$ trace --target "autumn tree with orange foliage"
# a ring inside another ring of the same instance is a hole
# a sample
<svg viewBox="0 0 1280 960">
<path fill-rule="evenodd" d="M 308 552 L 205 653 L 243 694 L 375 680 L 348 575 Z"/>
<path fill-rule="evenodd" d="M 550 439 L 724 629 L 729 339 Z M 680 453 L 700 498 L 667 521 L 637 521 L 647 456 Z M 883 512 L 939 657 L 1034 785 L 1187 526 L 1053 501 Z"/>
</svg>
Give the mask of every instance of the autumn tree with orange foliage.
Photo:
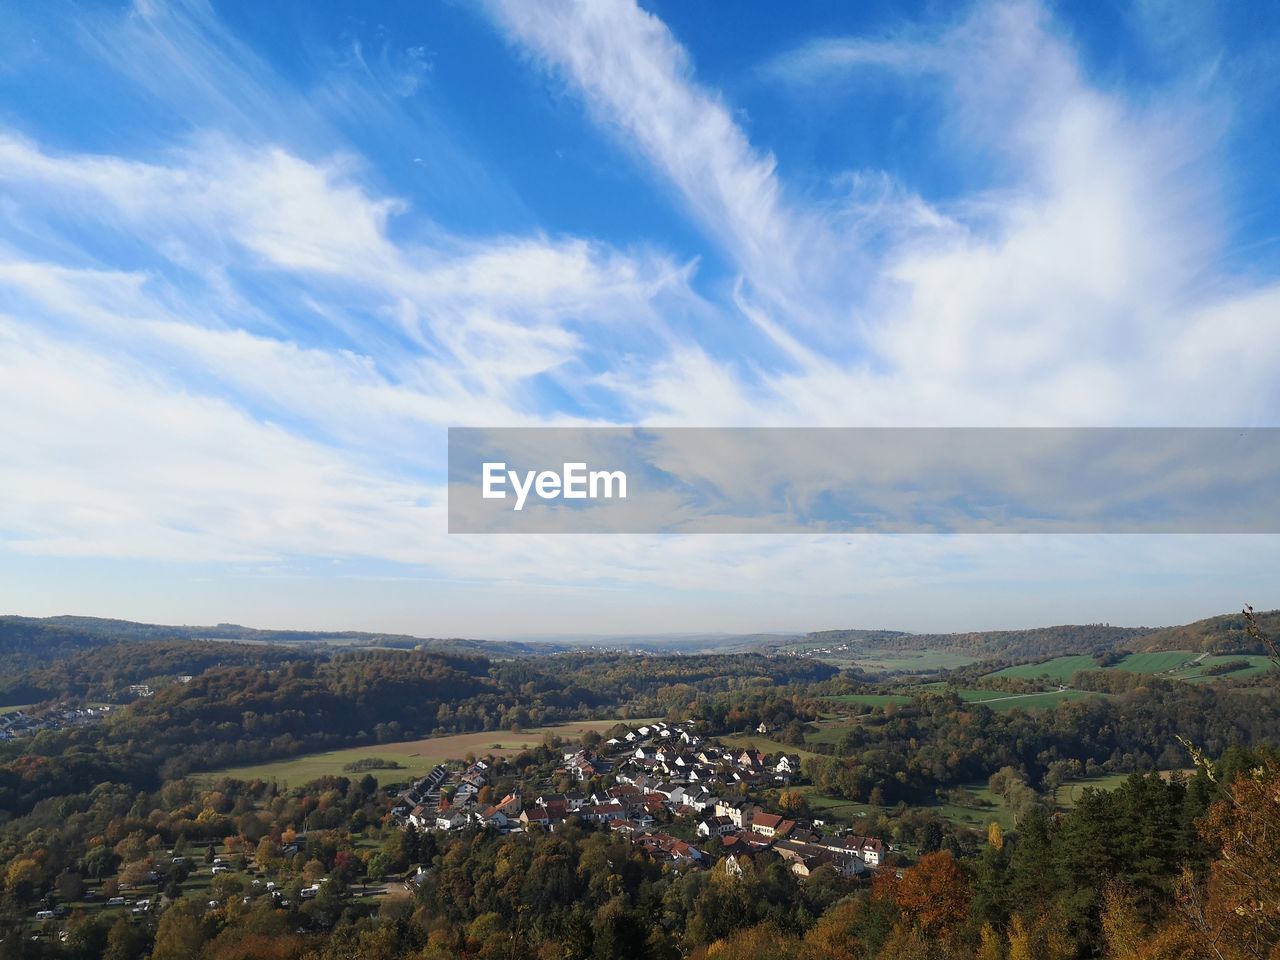
<svg viewBox="0 0 1280 960">
<path fill-rule="evenodd" d="M 1212 863 L 1207 881 L 1199 887 L 1186 883 L 1180 905 L 1189 925 L 1200 935 L 1204 955 L 1219 960 L 1280 960 L 1280 766 L 1272 759 L 1263 759 L 1257 767 L 1236 777 L 1201 825 L 1202 837 L 1221 851 Z"/>
<path fill-rule="evenodd" d="M 903 914 L 926 933 L 941 935 L 948 933 L 962 925 L 968 917 L 970 896 L 968 879 L 963 869 L 949 852 L 941 851 L 923 856 L 916 866 L 906 871 L 896 885 L 895 894 L 896 901 Z"/>
<path fill-rule="evenodd" d="M 1236 775 L 1200 825 L 1201 837 L 1218 851 L 1205 882 L 1197 885 L 1192 877 L 1185 877 L 1179 901 L 1181 924 L 1196 934 L 1196 955 L 1219 960 L 1280 960 L 1280 765 L 1272 755 L 1263 753 L 1255 767 Z M 1248 635 L 1266 648 L 1274 664 L 1280 665 L 1280 649 L 1274 639 L 1263 634 L 1251 606 L 1243 610 Z M 1185 742 L 1200 770 L 1216 784 L 1219 780 L 1213 764 L 1193 745 Z"/>
</svg>

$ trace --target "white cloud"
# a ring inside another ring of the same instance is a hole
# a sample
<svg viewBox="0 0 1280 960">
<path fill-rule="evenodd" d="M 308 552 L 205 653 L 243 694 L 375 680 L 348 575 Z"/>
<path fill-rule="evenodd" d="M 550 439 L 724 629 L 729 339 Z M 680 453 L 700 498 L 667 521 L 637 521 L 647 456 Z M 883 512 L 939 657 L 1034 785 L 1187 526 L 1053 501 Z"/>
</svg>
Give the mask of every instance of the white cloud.
<svg viewBox="0 0 1280 960">
<path fill-rule="evenodd" d="M 568 79 L 603 123 L 619 132 L 672 184 L 713 235 L 727 235 L 752 289 L 783 293 L 772 298 L 739 297 L 737 310 L 772 336 L 782 355 L 749 363 L 693 344 L 640 375 L 629 391 L 650 397 L 662 422 L 751 424 L 1201 424 L 1273 421 L 1276 409 L 1257 404 L 1259 394 L 1272 395 L 1259 363 L 1236 366 L 1238 391 L 1223 392 L 1205 371 L 1218 369 L 1239 351 L 1238 341 L 1194 333 L 1219 308 L 1205 301 L 1205 277 L 1218 271 L 1222 232 L 1213 143 L 1221 128 L 1179 90 L 1170 102 L 1137 105 L 1087 83 L 1072 50 L 1041 6 L 1033 3 L 981 3 L 945 30 L 904 30 L 888 39 L 824 38 L 774 62 L 810 81 L 856 86 L 858 69 L 870 67 L 933 74 L 956 150 L 993 158 L 1000 188 L 945 203 L 941 210 L 877 172 L 854 172 L 853 215 L 784 200 L 774 163 L 733 124 L 728 108 L 693 79 L 685 54 L 661 23 L 629 4 L 582 5 L 565 1 L 536 14 L 515 3 L 490 5 L 510 35 Z M 1270 360 L 1280 348 L 1280 317 L 1231 309 L 1233 301 L 1271 300 L 1277 287 L 1253 289 L 1230 280 L 1212 292 L 1231 316 L 1251 318 L 1254 352 Z M 1198 365 L 1185 363 L 1188 337 L 1203 354 Z M 804 291 L 790 266 L 798 255 L 806 264 Z M 784 252 L 756 259 L 752 249 Z"/>
<path fill-rule="evenodd" d="M 384 123 L 411 143 L 426 135 L 398 101 L 409 88 L 369 66 L 301 95 L 225 32 L 206 4 L 144 7 L 85 44 L 158 103 L 185 103 L 200 132 L 99 156 L 0 133 L 0 197 L 14 225 L 0 245 L 0 409 L 24 411 L 4 424 L 0 525 L 10 546 L 29 554 L 278 563 L 287 556 L 376 558 L 502 591 L 518 583 L 563 591 L 569 608 L 577 582 L 614 597 L 643 590 L 774 597 L 800 625 L 845 592 L 860 598 L 924 587 L 961 590 L 1093 564 L 1117 573 L 1138 564 L 1173 572 L 1232 550 L 1134 545 L 1105 560 L 1114 542 L 810 538 L 446 538 L 439 494 L 442 426 L 625 421 L 697 425 L 1273 423 L 1280 344 L 1280 286 L 1234 279 L 1218 262 L 1222 230 L 1212 126 L 1183 100 L 1129 104 L 1119 92 L 1092 87 L 1051 17 L 1035 4 L 980 4 L 962 21 L 884 38 L 826 38 L 791 53 L 777 70 L 805 77 L 800 96 L 822 96 L 821 84 L 855 84 L 866 68 L 934 78 L 950 145 L 992 162 L 991 188 L 943 202 L 890 171 L 851 170 L 825 198 L 796 191 L 765 145 L 753 143 L 722 96 L 698 80 L 691 58 L 663 23 L 631 3 L 491 3 L 488 8 L 512 42 L 557 74 L 646 166 L 733 265 L 728 294 L 660 246 L 619 249 L 595 238 L 536 233 L 458 236 L 379 184 L 370 160 L 338 144 L 343 123 Z M 443 191 L 487 177 L 443 143 Z"/>
<path fill-rule="evenodd" d="M 50 156 L 28 142 L 0 136 L 0 182 L 12 186 L 12 199 L 33 217 L 75 217 L 82 231 L 92 217 L 110 233 L 142 241 L 185 273 L 172 280 L 163 266 L 147 273 L 83 268 L 14 258 L 0 263 L 0 287 L 67 326 L 91 327 L 93 336 L 131 352 L 153 340 L 191 354 L 187 362 L 244 390 L 280 401 L 295 415 L 336 414 L 354 391 L 362 395 L 349 412 L 400 415 L 435 424 L 457 422 L 461 408 L 486 422 L 519 421 L 542 414 L 519 400 L 526 381 L 586 355 L 590 331 L 607 328 L 610 340 L 625 349 L 643 338 L 664 338 L 664 307 L 678 312 L 699 307 L 688 286 L 691 269 L 651 251 L 624 252 L 577 238 L 499 237 L 483 242 L 430 231 L 434 243 L 398 244 L 388 237 L 388 216 L 406 209 L 401 201 L 371 196 L 352 180 L 351 163 L 312 164 L 277 148 L 257 149 L 226 142 L 179 150 L 163 164 L 90 156 Z M 306 334 L 271 305 L 259 306 L 228 277 L 228 271 L 272 271 L 309 311 L 321 300 L 359 304 L 363 317 L 340 322 L 336 335 L 351 346 L 304 345 L 280 334 Z M 212 283 L 189 286 L 187 270 Z"/>
<path fill-rule="evenodd" d="M 7 319 L 0 323 L 0 408 L 27 413 L 6 419 L 6 456 L 0 469 L 0 500 L 5 504 L 3 525 L 11 548 L 30 553 L 198 561 L 250 561 L 297 553 L 319 556 L 382 556 L 403 561 L 423 560 L 422 541 L 440 527 L 441 506 L 429 486 L 394 481 L 364 472 L 327 450 L 269 424 L 254 421 L 225 402 L 189 392 L 142 365 L 130 365 L 42 336 Z"/>
<path fill-rule="evenodd" d="M 829 236 L 820 220 L 800 212 L 785 201 L 772 154 L 754 148 L 719 97 L 696 82 L 688 55 L 661 21 L 632 3 L 581 4 L 568 0 L 534 6 L 510 0 L 495 0 L 487 7 L 511 38 L 541 62 L 562 74 L 585 100 L 593 115 L 654 168 L 711 237 L 729 254 L 771 308 L 790 311 L 794 320 L 816 305 L 808 289 L 816 283 L 830 288 L 833 276 L 821 269 L 833 264 Z M 814 328 L 838 318 L 847 311 L 839 306 L 809 320 Z"/>
</svg>

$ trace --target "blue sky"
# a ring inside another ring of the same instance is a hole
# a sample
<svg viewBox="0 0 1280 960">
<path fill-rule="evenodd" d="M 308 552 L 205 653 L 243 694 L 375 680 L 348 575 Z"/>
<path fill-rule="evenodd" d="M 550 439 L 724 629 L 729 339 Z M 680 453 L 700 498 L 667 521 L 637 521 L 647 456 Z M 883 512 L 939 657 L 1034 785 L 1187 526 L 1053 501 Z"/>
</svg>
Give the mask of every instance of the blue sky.
<svg viewBox="0 0 1280 960">
<path fill-rule="evenodd" d="M 0 10 L 0 606 L 10 611 L 477 635 L 867 626 L 964 629 L 1057 621 L 1170 622 L 1239 607 L 1275 605 L 1276 537 L 472 538 L 445 535 L 443 446 L 448 425 L 1277 425 L 1280 397 L 1280 176 L 1280 14 L 1274 4 L 1114 3 L 837 4 L 535 3 L 54 3 Z"/>
</svg>

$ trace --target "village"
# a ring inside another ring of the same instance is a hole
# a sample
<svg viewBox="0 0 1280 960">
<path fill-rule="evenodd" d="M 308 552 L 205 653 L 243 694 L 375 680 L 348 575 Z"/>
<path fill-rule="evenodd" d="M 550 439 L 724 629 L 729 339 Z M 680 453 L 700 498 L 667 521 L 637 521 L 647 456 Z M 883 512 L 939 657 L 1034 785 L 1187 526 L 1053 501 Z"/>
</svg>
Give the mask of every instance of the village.
<svg viewBox="0 0 1280 960">
<path fill-rule="evenodd" d="M 62 729 L 68 727 L 97 723 L 104 719 L 112 709 L 112 704 L 63 704 L 35 713 L 19 708 L 0 714 L 0 741 L 13 740 L 34 735 L 42 731 Z"/>
<path fill-rule="evenodd" d="M 580 791 L 540 791 L 530 798 L 515 790 L 497 800 L 492 797 L 493 770 L 483 759 L 456 767 L 441 765 L 399 793 L 390 813 L 397 823 L 419 830 L 455 831 L 489 828 L 504 832 L 554 831 L 572 819 L 606 828 L 630 839 L 653 859 L 677 868 L 706 869 L 718 866 L 731 874 L 740 874 L 748 862 L 757 868 L 778 857 L 802 880 L 825 865 L 845 879 L 864 879 L 886 864 L 892 848 L 882 839 L 829 830 L 824 820 L 773 810 L 752 798 L 766 791 L 785 790 L 801 777 L 801 758 L 784 752 L 767 755 L 753 748 L 730 748 L 695 732 L 695 722 L 643 724 L 588 748 L 564 752 L 557 773 L 583 787 Z"/>
</svg>

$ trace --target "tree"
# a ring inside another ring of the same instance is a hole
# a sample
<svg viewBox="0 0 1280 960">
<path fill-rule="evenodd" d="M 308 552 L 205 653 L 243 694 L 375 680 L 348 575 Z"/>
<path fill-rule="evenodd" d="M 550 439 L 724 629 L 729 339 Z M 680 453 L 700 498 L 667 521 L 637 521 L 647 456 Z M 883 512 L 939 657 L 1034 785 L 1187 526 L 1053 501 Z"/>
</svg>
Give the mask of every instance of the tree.
<svg viewBox="0 0 1280 960">
<path fill-rule="evenodd" d="M 1147 932 L 1129 893 L 1118 883 L 1110 883 L 1103 893 L 1104 907 L 1101 920 L 1102 931 L 1108 960 L 1139 960 L 1143 954 L 1143 944 Z"/>
<path fill-rule="evenodd" d="M 137 860 L 145 857 L 148 853 L 145 834 L 139 830 L 131 833 L 115 845 L 114 851 L 122 860 L 127 861 Z"/>
<path fill-rule="evenodd" d="M 141 886 L 147 882 L 150 874 L 154 869 L 154 863 L 149 856 L 126 864 L 120 871 L 119 878 L 121 883 L 134 887 Z"/>
<path fill-rule="evenodd" d="M 791 814 L 796 814 L 802 811 L 805 807 L 805 798 L 803 794 L 795 790 L 785 790 L 780 794 L 779 801 L 779 807 L 784 813 Z"/>
<path fill-rule="evenodd" d="M 366 869 L 366 873 L 368 877 L 374 880 L 380 880 L 391 872 L 391 862 L 389 857 L 380 850 L 371 854 L 367 862 Z"/>
<path fill-rule="evenodd" d="M 326 875 L 328 871 L 324 863 L 316 859 L 311 859 L 305 863 L 302 871 L 304 879 L 309 883 L 313 883 Z"/>
<path fill-rule="evenodd" d="M 1252 770 L 1238 775 L 1213 808 L 1203 826 L 1204 838 L 1221 852 L 1214 861 L 1204 888 L 1184 901 L 1184 909 L 1194 925 L 1204 936 L 1214 936 L 1218 944 L 1242 957 L 1269 957 L 1266 945 L 1280 943 L 1280 764 L 1268 759 Z"/>
<path fill-rule="evenodd" d="M 96 845 L 90 847 L 85 853 L 81 862 L 86 875 L 96 880 L 101 880 L 115 871 L 120 859 L 114 852 L 104 845 Z"/>
<path fill-rule="evenodd" d="M 928 821 L 921 832 L 919 843 L 921 854 L 933 854 L 941 849 L 944 837 L 941 823 L 934 817 Z"/>
<path fill-rule="evenodd" d="M 42 870 L 40 864 L 32 858 L 20 858 L 11 862 L 5 872 L 5 890 L 10 897 L 19 903 L 28 901 L 34 897 L 42 881 Z"/>
<path fill-rule="evenodd" d="M 645 930 L 632 912 L 627 909 L 622 899 L 618 897 L 611 900 L 600 909 L 592 923 L 593 945 L 593 957 L 597 960 L 623 960 L 634 955 L 636 946 L 644 943 Z"/>
<path fill-rule="evenodd" d="M 1009 875 L 1009 852 L 1001 837 L 1000 847 L 989 843 L 982 851 L 974 868 L 972 891 L 971 912 L 976 921 L 1002 930 L 1010 914 Z"/>
<path fill-rule="evenodd" d="M 805 936 L 806 955 L 825 960 L 855 960 L 865 955 L 862 939 L 866 911 L 862 902 L 850 899 L 839 903 L 822 915 Z"/>
<path fill-rule="evenodd" d="M 929 934 L 942 934 L 959 926 L 968 916 L 970 894 L 968 881 L 961 867 L 948 851 L 924 855 L 916 866 L 906 871 L 896 886 L 895 898 L 899 908 Z"/>
<path fill-rule="evenodd" d="M 134 924 L 124 917 L 120 917 L 110 928 L 106 941 L 106 948 L 102 955 L 102 960 L 135 960 L 146 951 L 149 939 L 145 928 Z"/>
<path fill-rule="evenodd" d="M 278 870 L 282 859 L 280 846 L 270 836 L 264 836 L 258 843 L 255 853 L 255 862 L 260 869 L 270 872 L 274 872 Z"/>
<path fill-rule="evenodd" d="M 706 951 L 707 960 L 758 960 L 763 957 L 772 960 L 791 960 L 799 955 L 800 946 L 793 937 L 788 936 L 772 924 L 764 923 L 734 933 L 728 937 L 712 944 Z"/>
<path fill-rule="evenodd" d="M 980 928 L 978 951 L 974 960 L 1005 960 L 1005 950 L 1001 936 L 991 924 L 987 923 Z"/>
<path fill-rule="evenodd" d="M 1012 901 L 1019 910 L 1034 911 L 1050 904 L 1056 890 L 1054 857 L 1050 842 L 1050 826 L 1048 818 L 1042 809 L 1036 808 L 1019 826 L 1016 836 L 1017 841 L 1010 862 L 1010 890 Z"/>
<path fill-rule="evenodd" d="M 1014 916 L 1010 927 L 1007 960 L 1072 960 L 1077 954 L 1076 945 L 1065 935 L 1062 919 L 1047 912 L 1030 921 L 1020 915 Z"/>
<path fill-rule="evenodd" d="M 84 888 L 83 879 L 80 874 L 66 870 L 59 874 L 56 880 L 58 895 L 64 900 L 76 900 L 82 895 Z"/>
<path fill-rule="evenodd" d="M 199 906 L 192 901 L 184 900 L 171 906 L 162 914 L 157 929 L 151 960 L 193 960 L 202 955 L 207 937 Z"/>
</svg>

